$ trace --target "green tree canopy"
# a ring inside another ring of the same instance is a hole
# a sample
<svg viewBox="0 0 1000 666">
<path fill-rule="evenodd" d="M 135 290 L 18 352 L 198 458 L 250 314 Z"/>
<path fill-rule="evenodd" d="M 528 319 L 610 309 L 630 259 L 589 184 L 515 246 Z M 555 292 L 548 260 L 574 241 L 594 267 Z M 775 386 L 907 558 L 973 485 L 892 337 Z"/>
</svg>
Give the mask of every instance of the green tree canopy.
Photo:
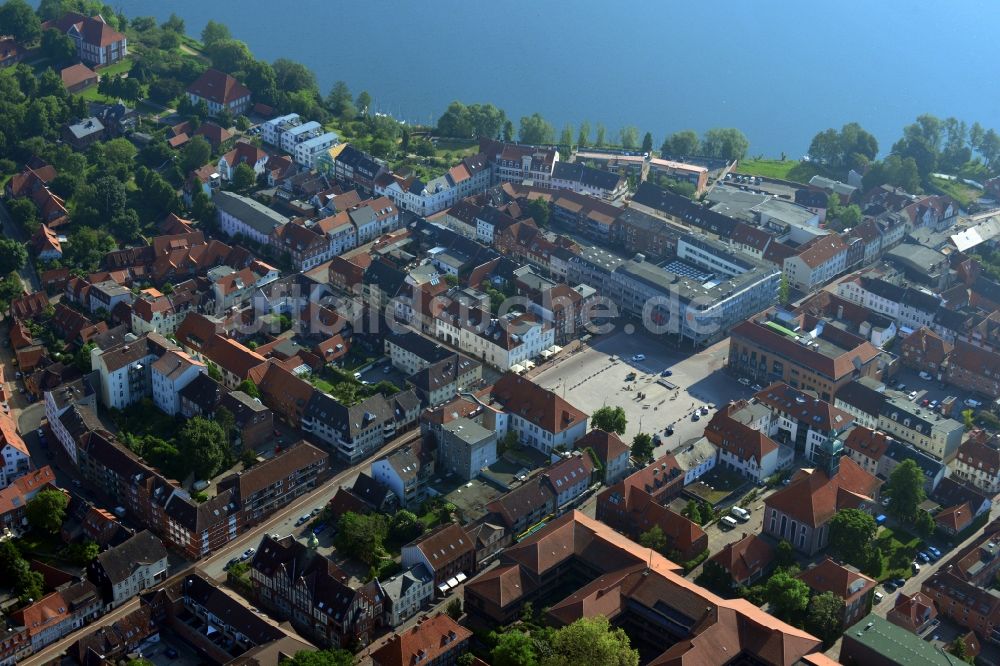
<svg viewBox="0 0 1000 666">
<path fill-rule="evenodd" d="M 603 406 L 595 411 L 591 418 L 591 427 L 620 435 L 624 435 L 627 425 L 627 418 L 624 409 L 620 407 Z"/>
<path fill-rule="evenodd" d="M 543 144 L 552 144 L 555 140 L 555 131 L 552 125 L 537 112 L 529 116 L 525 116 L 520 119 L 519 140 L 523 143 L 536 145 Z"/>
<path fill-rule="evenodd" d="M 860 568 L 865 562 L 877 531 L 877 526 L 873 517 L 867 512 L 856 509 L 844 509 L 837 512 L 831 520 L 829 530 L 829 544 L 832 551 L 841 559 Z"/>
<path fill-rule="evenodd" d="M 809 587 L 802 581 L 782 571 L 775 574 L 767 581 L 765 589 L 765 596 L 770 606 L 771 613 L 780 618 L 787 621 L 792 621 L 800 617 L 807 607 L 810 594 Z"/>
<path fill-rule="evenodd" d="M 232 182 L 233 188 L 240 192 L 247 192 L 253 187 L 256 181 L 256 174 L 253 168 L 249 165 L 245 163 L 240 163 L 236 168 L 233 175 Z"/>
<path fill-rule="evenodd" d="M 276 83 L 279 91 L 294 92 L 302 90 L 318 90 L 315 76 L 313 72 L 303 64 L 284 58 L 279 58 L 272 64 L 276 77 Z"/>
<path fill-rule="evenodd" d="M 16 41 L 26 45 L 35 41 L 41 35 L 41 21 L 28 3 L 23 0 L 7 0 L 0 8 L 0 32 L 13 36 Z"/>
<path fill-rule="evenodd" d="M 810 144 L 809 153 L 810 158 L 835 170 L 844 172 L 852 168 L 861 169 L 878 155 L 878 143 L 875 137 L 864 129 L 857 123 L 849 123 L 844 125 L 839 132 L 832 128 L 817 133 Z"/>
<path fill-rule="evenodd" d="M 639 146 L 639 130 L 634 126 L 626 126 L 621 129 L 619 135 L 622 148 L 629 150 L 633 150 Z"/>
<path fill-rule="evenodd" d="M 540 197 L 530 200 L 525 208 L 527 213 L 535 222 L 540 227 L 547 227 L 548 225 L 551 213 L 551 207 L 548 201 Z"/>
<path fill-rule="evenodd" d="M 632 454 L 637 460 L 646 461 L 651 460 L 653 456 L 654 446 L 652 438 L 648 433 L 638 433 L 633 439 L 631 449 Z"/>
<path fill-rule="evenodd" d="M 43 31 L 41 37 L 41 52 L 56 66 L 68 63 L 76 57 L 77 51 L 75 44 L 72 39 L 68 35 L 52 28 Z"/>
<path fill-rule="evenodd" d="M 206 46 L 222 40 L 227 40 L 232 39 L 229 28 L 225 25 L 210 19 L 201 33 L 201 41 Z"/>
<path fill-rule="evenodd" d="M 65 518 L 66 509 L 68 505 L 68 498 L 63 492 L 55 489 L 47 489 L 41 491 L 28 501 L 25 508 L 27 519 L 33 529 L 52 534 L 58 533 Z"/>
<path fill-rule="evenodd" d="M 491 652 L 491 666 L 536 666 L 540 663 L 536 642 L 529 633 L 516 629 L 509 629 L 494 636 L 496 642 Z"/>
<path fill-rule="evenodd" d="M 357 114 L 352 99 L 352 95 L 345 81 L 337 81 L 333 85 L 325 101 L 327 109 L 335 116 L 346 119 L 352 118 Z"/>
<path fill-rule="evenodd" d="M 662 529 L 659 525 L 656 525 L 639 535 L 639 542 L 643 547 L 652 549 L 662 554 L 665 550 L 667 545 L 667 539 Z"/>
<path fill-rule="evenodd" d="M 922 469 L 912 460 L 906 460 L 898 465 L 891 473 L 885 488 L 891 499 L 888 509 L 889 513 L 899 520 L 909 522 L 916 519 L 919 506 L 926 498 L 925 479 Z"/>
<path fill-rule="evenodd" d="M 291 659 L 285 659 L 280 662 L 280 666 L 353 666 L 354 662 L 354 657 L 352 653 L 346 650 L 336 649 L 330 650 L 305 650 L 297 652 Z"/>
<path fill-rule="evenodd" d="M 406 510 L 399 510 L 393 517 L 389 529 L 389 534 L 396 543 L 403 544 L 407 543 L 420 536 L 424 530 L 424 525 L 414 513 Z"/>
<path fill-rule="evenodd" d="M 211 61 L 214 67 L 229 74 L 234 74 L 244 69 L 250 63 L 254 61 L 252 54 L 245 42 L 233 39 L 218 39 L 210 44 L 206 44 L 204 51 Z"/>
<path fill-rule="evenodd" d="M 245 393 L 251 397 L 259 399 L 261 395 L 259 390 L 255 383 L 251 379 L 247 378 L 238 385 L 237 389 Z"/>
<path fill-rule="evenodd" d="M 228 442 L 221 426 L 217 423 L 202 417 L 197 416 L 186 421 L 179 434 L 178 441 L 178 449 L 197 479 L 207 480 L 212 478 L 222 467 L 227 457 L 228 451 Z"/>
<path fill-rule="evenodd" d="M 805 626 L 808 631 L 823 641 L 825 645 L 830 646 L 843 632 L 842 620 L 844 611 L 844 600 L 832 592 L 828 591 L 811 597 L 808 604 L 805 622 Z"/>
<path fill-rule="evenodd" d="M 728 160 L 739 160 L 745 158 L 750 143 L 740 130 L 733 128 L 714 128 L 707 131 L 702 139 L 701 151 L 705 156 Z"/>
<path fill-rule="evenodd" d="M 646 132 L 643 138 L 641 149 L 641 152 L 648 153 L 652 150 L 653 142 L 652 134 L 650 132 Z"/>
<path fill-rule="evenodd" d="M 338 549 L 368 565 L 375 565 L 384 554 L 383 544 L 388 535 L 389 528 L 387 516 L 379 514 L 372 514 L 364 515 L 351 512 L 347 512 L 339 520 L 335 544 Z"/>
<path fill-rule="evenodd" d="M 600 664 L 604 666 L 639 666 L 639 652 L 631 647 L 629 639 L 624 630 L 620 628 L 612 628 L 606 617 L 599 616 L 592 618 L 583 618 L 557 630 L 552 636 L 551 645 L 552 652 L 544 657 L 542 662 L 544 666 L 579 666 L 583 664 Z"/>
<path fill-rule="evenodd" d="M 4 238 L 0 240 L 0 273 L 5 275 L 22 269 L 27 261 L 27 252 L 24 246 L 15 240 L 8 238 Z"/>
</svg>

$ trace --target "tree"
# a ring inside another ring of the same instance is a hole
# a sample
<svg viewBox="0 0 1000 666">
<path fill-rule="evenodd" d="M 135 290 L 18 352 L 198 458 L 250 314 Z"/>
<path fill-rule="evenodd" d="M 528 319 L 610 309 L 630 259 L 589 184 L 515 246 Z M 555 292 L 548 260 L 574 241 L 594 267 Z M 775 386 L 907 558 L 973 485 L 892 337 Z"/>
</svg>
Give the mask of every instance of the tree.
<svg viewBox="0 0 1000 666">
<path fill-rule="evenodd" d="M 117 246 L 113 237 L 103 229 L 94 229 L 87 227 L 82 227 L 73 231 L 63 255 L 63 262 L 67 267 L 80 269 L 86 272 L 94 271 L 107 252 L 115 250 Z"/>
<path fill-rule="evenodd" d="M 733 128 L 713 128 L 706 132 L 702 141 L 702 153 L 707 156 L 730 161 L 743 159 L 746 155 L 750 143 L 740 130 Z"/>
<path fill-rule="evenodd" d="M 684 130 L 684 131 L 673 133 L 666 138 L 660 149 L 661 155 L 676 157 L 684 157 L 697 154 L 699 151 L 700 142 L 697 134 L 692 130 Z"/>
<path fill-rule="evenodd" d="M 778 298 L 780 303 L 784 305 L 788 303 L 790 299 L 791 290 L 791 286 L 787 276 L 784 272 L 782 272 L 779 281 Z"/>
<path fill-rule="evenodd" d="M 261 397 L 259 389 L 251 379 L 247 378 L 238 385 L 237 390 L 241 391 L 253 398 L 259 399 Z"/>
<path fill-rule="evenodd" d="M 925 479 L 923 472 L 914 460 L 907 460 L 896 466 L 892 472 L 886 485 L 886 491 L 892 499 L 887 510 L 900 521 L 910 522 L 916 519 L 919 506 L 926 498 L 926 494 L 924 485 Z"/>
<path fill-rule="evenodd" d="M 240 163 L 236 168 L 233 175 L 232 182 L 233 188 L 240 192 L 245 192 L 251 189 L 254 185 L 256 181 L 256 173 L 252 167 L 245 163 Z"/>
<path fill-rule="evenodd" d="M 974 413 L 972 409 L 965 409 L 967 410 L 962 410 L 961 415 L 963 419 L 963 423 L 967 431 L 972 430 L 975 426 Z"/>
<path fill-rule="evenodd" d="M 552 125 L 545 120 L 540 114 L 536 112 L 530 116 L 525 116 L 520 119 L 519 139 L 521 143 L 532 144 L 550 144 L 554 142 L 555 138 L 555 131 Z"/>
<path fill-rule="evenodd" d="M 832 592 L 828 591 L 814 596 L 809 600 L 805 622 L 805 626 L 808 631 L 823 641 L 826 646 L 831 645 L 842 634 L 844 628 L 842 622 L 845 603 L 843 599 Z"/>
<path fill-rule="evenodd" d="M 314 73 L 303 64 L 284 58 L 278 58 L 272 65 L 275 73 L 277 86 L 279 91 L 294 92 L 305 90 L 318 90 Z"/>
<path fill-rule="evenodd" d="M 23 0 L 7 0 L 0 8 L 0 31 L 13 37 L 18 42 L 26 45 L 35 41 L 41 35 L 41 21 L 28 3 Z"/>
<path fill-rule="evenodd" d="M 552 653 L 541 661 L 544 666 L 578 666 L 584 664 L 600 664 L 604 666 L 639 666 L 639 652 L 630 646 L 629 638 L 622 628 L 612 628 L 607 618 L 602 616 L 591 618 L 582 618 L 554 632 L 551 642 Z"/>
<path fill-rule="evenodd" d="M 362 115 L 368 115 L 372 104 L 372 97 L 367 91 L 363 91 L 356 97 L 356 106 Z"/>
<path fill-rule="evenodd" d="M 548 226 L 551 212 L 550 202 L 540 197 L 529 201 L 526 207 L 526 212 L 535 222 L 538 226 L 543 228 Z"/>
<path fill-rule="evenodd" d="M 564 127 L 561 133 L 559 143 L 561 146 L 565 146 L 569 149 L 571 149 L 573 144 L 573 129 L 572 125 L 567 123 Z"/>
<path fill-rule="evenodd" d="M 41 491 L 28 501 L 25 508 L 27 519 L 33 529 L 51 534 L 58 533 L 65 518 L 66 509 L 68 505 L 68 498 L 63 492 L 55 489 L 47 489 Z"/>
<path fill-rule="evenodd" d="M 38 212 L 36 207 L 29 197 L 23 197 L 17 199 L 9 200 L 6 204 L 8 211 L 16 224 L 26 229 L 39 224 Z"/>
<path fill-rule="evenodd" d="M 588 146 L 590 142 L 590 135 L 591 129 L 588 121 L 583 121 L 580 126 L 577 141 L 578 146 L 582 148 Z"/>
<path fill-rule="evenodd" d="M 919 509 L 914 524 L 915 530 L 919 536 L 925 539 L 930 537 L 934 532 L 936 528 L 936 523 L 930 513 L 925 510 Z"/>
<path fill-rule="evenodd" d="M 514 134 L 514 127 L 512 122 L 509 119 L 504 122 L 502 134 L 503 139 L 505 142 L 509 142 L 513 140 Z"/>
<path fill-rule="evenodd" d="M 21 243 L 9 238 L 4 238 L 0 240 L 0 273 L 5 275 L 22 269 L 27 261 L 27 252 L 25 248 Z"/>
<path fill-rule="evenodd" d="M 652 549 L 660 553 L 665 551 L 667 544 L 666 536 L 658 524 L 654 526 L 640 535 L 639 542 L 643 547 Z"/>
<path fill-rule="evenodd" d="M 638 433 L 633 439 L 631 448 L 632 454 L 635 458 L 641 461 L 646 461 L 651 460 L 653 456 L 654 446 L 652 438 L 648 433 Z"/>
<path fill-rule="evenodd" d="M 452 619 L 457 621 L 462 616 L 462 600 L 455 596 L 446 607 L 446 614 Z"/>
<path fill-rule="evenodd" d="M 347 512 L 338 520 L 338 531 L 335 538 L 336 548 L 369 565 L 375 565 L 384 554 L 384 543 L 389 531 L 388 518 L 380 514 L 372 514 L 364 515 L 351 512 Z"/>
<path fill-rule="evenodd" d="M 285 659 L 280 662 L 278 666 L 353 666 L 354 662 L 354 657 L 352 653 L 346 650 L 338 649 L 330 649 L 326 650 L 303 650 L 295 653 L 293 657 L 289 659 Z"/>
<path fill-rule="evenodd" d="M 951 648 L 952 654 L 959 659 L 968 663 L 974 663 L 974 657 L 969 652 L 964 636 L 958 636 L 954 641 Z"/>
<path fill-rule="evenodd" d="M 619 435 L 623 435 L 627 426 L 627 418 L 624 409 L 620 407 L 616 407 L 604 406 L 595 411 L 591 418 L 591 427 L 595 429 L 600 429 L 610 433 L 615 433 Z"/>
<path fill-rule="evenodd" d="M 389 534 L 394 541 L 401 544 L 410 542 L 420 536 L 424 530 L 424 525 L 414 513 L 406 510 L 399 510 L 393 517 L 389 529 Z"/>
<path fill-rule="evenodd" d="M 41 41 L 41 51 L 50 61 L 54 65 L 59 66 L 71 61 L 77 56 L 77 51 L 74 41 L 66 34 L 54 29 L 47 29 L 42 32 Z"/>
<path fill-rule="evenodd" d="M 206 46 L 222 40 L 227 40 L 232 39 L 229 28 L 224 24 L 209 20 L 206 25 L 201 34 L 201 41 Z"/>
<path fill-rule="evenodd" d="M 770 606 L 771 613 L 779 618 L 790 621 L 800 616 L 806 610 L 809 600 L 809 587 L 802 581 L 790 575 L 786 572 L 782 571 L 773 575 L 767 582 L 765 588 L 765 597 Z"/>
<path fill-rule="evenodd" d="M 211 157 L 211 146 L 205 138 L 199 135 L 192 138 L 186 143 L 181 152 L 180 166 L 183 173 L 187 174 L 203 166 L 208 163 Z"/>
<path fill-rule="evenodd" d="M 777 545 L 775 549 L 775 557 L 774 559 L 775 567 L 779 569 L 788 569 L 796 564 L 793 546 L 786 540 L 782 539 Z"/>
<path fill-rule="evenodd" d="M 689 500 L 682 512 L 682 514 L 694 522 L 700 525 L 707 522 L 701 514 L 699 503 L 694 500 Z"/>
<path fill-rule="evenodd" d="M 352 101 L 352 96 L 348 87 L 344 81 L 336 81 L 332 87 L 325 101 L 327 109 L 335 116 L 344 119 L 348 119 L 353 118 L 356 114 Z"/>
<path fill-rule="evenodd" d="M 873 517 L 866 512 L 856 509 L 844 509 L 837 512 L 831 520 L 829 530 L 829 545 L 832 551 L 842 560 L 856 566 L 863 566 L 877 531 L 877 525 Z"/>
<path fill-rule="evenodd" d="M 233 39 L 220 39 L 210 44 L 206 44 L 204 51 L 211 61 L 214 67 L 224 72 L 231 74 L 244 70 L 249 63 L 255 61 L 246 43 Z"/>
<path fill-rule="evenodd" d="M 185 31 L 185 25 L 184 20 L 172 12 L 170 16 L 160 27 L 163 31 L 172 32 L 182 36 Z"/>
<path fill-rule="evenodd" d="M 517 629 L 508 629 L 502 633 L 492 635 L 495 639 L 495 644 L 491 652 L 491 662 L 493 666 L 537 666 L 539 662 L 539 657 L 536 643 L 528 632 Z"/>
<path fill-rule="evenodd" d="M 606 142 L 606 128 L 602 123 L 598 123 L 596 127 L 595 146 L 599 148 L 604 146 Z"/>
<path fill-rule="evenodd" d="M 875 137 L 864 129 L 857 123 L 849 123 L 844 125 L 840 131 L 831 128 L 818 133 L 814 136 L 808 152 L 811 159 L 843 173 L 852 168 L 861 168 L 875 159 L 878 153 L 878 143 Z"/>
<path fill-rule="evenodd" d="M 95 144 L 92 150 L 92 156 L 98 172 L 105 176 L 112 176 L 123 183 L 128 181 L 132 177 L 135 165 L 135 161 L 138 151 L 132 142 L 124 138 L 116 138 L 106 142 Z"/>
<path fill-rule="evenodd" d="M 652 151 L 653 140 L 651 132 L 646 132 L 643 138 L 641 149 L 642 153 L 648 153 Z"/>
<path fill-rule="evenodd" d="M 635 126 L 626 126 L 621 129 L 619 134 L 621 146 L 627 150 L 635 149 L 639 145 L 638 130 Z"/>
<path fill-rule="evenodd" d="M 197 479 L 204 480 L 211 479 L 222 467 L 228 452 L 228 443 L 222 427 L 217 423 L 201 417 L 197 416 L 185 422 L 178 436 L 178 448 L 185 461 Z"/>
</svg>

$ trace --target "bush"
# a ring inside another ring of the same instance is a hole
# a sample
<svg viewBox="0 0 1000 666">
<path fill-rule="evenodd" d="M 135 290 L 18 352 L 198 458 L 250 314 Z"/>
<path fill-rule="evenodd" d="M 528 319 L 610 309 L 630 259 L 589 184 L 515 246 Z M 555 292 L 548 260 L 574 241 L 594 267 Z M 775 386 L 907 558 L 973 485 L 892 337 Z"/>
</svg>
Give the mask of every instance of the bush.
<svg viewBox="0 0 1000 666">
<path fill-rule="evenodd" d="M 683 563 L 684 573 L 688 573 L 694 569 L 707 559 L 709 555 L 709 549 L 706 549 L 699 554 L 694 558 Z"/>
</svg>

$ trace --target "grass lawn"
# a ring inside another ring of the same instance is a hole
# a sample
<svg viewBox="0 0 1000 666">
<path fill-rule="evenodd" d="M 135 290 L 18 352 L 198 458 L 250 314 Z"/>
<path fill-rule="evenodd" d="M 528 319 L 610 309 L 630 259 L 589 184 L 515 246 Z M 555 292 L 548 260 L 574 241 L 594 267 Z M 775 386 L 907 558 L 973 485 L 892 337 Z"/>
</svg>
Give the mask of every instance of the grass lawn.
<svg viewBox="0 0 1000 666">
<path fill-rule="evenodd" d="M 330 393 L 334 390 L 334 386 L 329 382 L 321 378 L 317 377 L 311 377 L 310 382 L 313 386 L 326 393 Z"/>
<path fill-rule="evenodd" d="M 885 527 L 879 530 L 875 542 L 882 552 L 883 558 L 882 572 L 877 578 L 880 582 L 892 578 L 909 578 L 912 574 L 911 565 L 920 543 L 921 539 L 906 532 Z"/>
<path fill-rule="evenodd" d="M 446 153 L 451 153 L 455 159 L 458 159 L 476 154 L 479 148 L 479 143 L 475 140 L 445 139 L 440 139 L 436 141 L 436 157 L 443 158 Z"/>
<path fill-rule="evenodd" d="M 748 159 L 740 162 L 736 170 L 739 173 L 805 183 L 814 175 L 821 173 L 821 169 L 813 163 L 794 160 L 758 160 Z"/>
<path fill-rule="evenodd" d="M 958 201 L 963 208 L 967 208 L 971 203 L 975 201 L 982 195 L 982 191 L 958 181 L 953 181 L 941 178 L 931 177 L 930 179 L 931 185 L 942 193 Z"/>
</svg>

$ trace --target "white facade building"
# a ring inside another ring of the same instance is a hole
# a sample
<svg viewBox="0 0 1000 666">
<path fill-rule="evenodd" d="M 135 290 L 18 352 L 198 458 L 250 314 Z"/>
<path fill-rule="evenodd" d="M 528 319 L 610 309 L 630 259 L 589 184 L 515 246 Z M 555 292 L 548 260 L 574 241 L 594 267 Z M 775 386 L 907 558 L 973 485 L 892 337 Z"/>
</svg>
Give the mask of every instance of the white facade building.
<svg viewBox="0 0 1000 666">
<path fill-rule="evenodd" d="M 169 415 L 174 416 L 180 412 L 180 391 L 200 374 L 207 373 L 207 368 L 205 364 L 192 358 L 184 352 L 176 351 L 169 351 L 152 364 L 152 389 L 154 402 L 159 409 Z"/>
</svg>

